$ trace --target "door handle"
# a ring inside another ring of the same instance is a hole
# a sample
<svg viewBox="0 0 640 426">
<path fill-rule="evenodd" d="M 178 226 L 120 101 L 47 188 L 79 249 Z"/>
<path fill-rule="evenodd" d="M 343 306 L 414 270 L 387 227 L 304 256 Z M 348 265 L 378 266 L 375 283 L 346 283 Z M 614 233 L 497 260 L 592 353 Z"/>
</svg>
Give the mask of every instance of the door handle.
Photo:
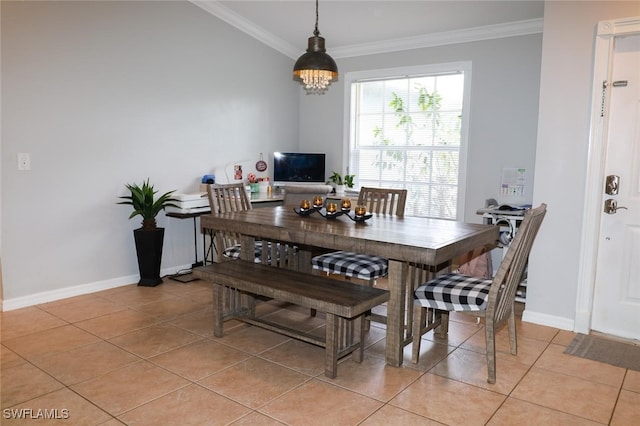
<svg viewBox="0 0 640 426">
<path fill-rule="evenodd" d="M 613 199 L 606 199 L 604 205 L 604 212 L 608 214 L 615 214 L 619 209 L 623 209 L 628 210 L 628 208 L 623 206 L 619 206 L 617 205 L 617 201 Z"/>
</svg>

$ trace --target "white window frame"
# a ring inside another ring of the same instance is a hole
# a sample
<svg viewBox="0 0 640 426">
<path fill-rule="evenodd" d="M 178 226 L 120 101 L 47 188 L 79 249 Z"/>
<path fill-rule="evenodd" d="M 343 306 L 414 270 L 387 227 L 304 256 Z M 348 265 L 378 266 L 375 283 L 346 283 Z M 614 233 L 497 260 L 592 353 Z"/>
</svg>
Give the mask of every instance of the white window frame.
<svg viewBox="0 0 640 426">
<path fill-rule="evenodd" d="M 465 211 L 468 146 L 468 140 L 470 116 L 470 107 L 472 66 L 471 61 L 463 61 L 446 63 L 382 69 L 349 72 L 345 74 L 343 133 L 343 170 L 348 170 L 349 165 L 352 105 L 352 84 L 362 80 L 385 79 L 395 77 L 408 77 L 416 75 L 447 73 L 462 71 L 464 75 L 464 86 L 463 95 L 461 136 L 459 152 L 459 161 L 456 220 L 463 220 Z"/>
</svg>

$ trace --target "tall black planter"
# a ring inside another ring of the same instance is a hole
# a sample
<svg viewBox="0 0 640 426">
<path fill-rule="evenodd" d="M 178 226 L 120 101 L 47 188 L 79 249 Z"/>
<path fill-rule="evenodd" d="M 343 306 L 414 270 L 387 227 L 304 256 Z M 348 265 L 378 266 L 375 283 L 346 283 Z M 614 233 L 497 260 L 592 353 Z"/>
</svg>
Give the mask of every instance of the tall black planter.
<svg viewBox="0 0 640 426">
<path fill-rule="evenodd" d="M 161 262 L 163 246 L 164 228 L 160 228 L 150 231 L 143 231 L 141 228 L 134 230 L 134 236 L 136 247 L 140 277 L 139 286 L 155 286 L 163 282 L 160 273 Z"/>
</svg>

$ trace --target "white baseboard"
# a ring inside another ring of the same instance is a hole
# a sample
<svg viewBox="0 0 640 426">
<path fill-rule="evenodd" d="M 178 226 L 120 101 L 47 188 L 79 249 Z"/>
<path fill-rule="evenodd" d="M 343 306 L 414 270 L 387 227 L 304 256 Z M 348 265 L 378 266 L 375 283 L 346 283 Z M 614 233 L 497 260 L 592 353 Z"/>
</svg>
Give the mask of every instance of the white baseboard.
<svg viewBox="0 0 640 426">
<path fill-rule="evenodd" d="M 541 325 L 548 326 L 564 330 L 574 331 L 575 323 L 574 319 L 567 318 L 550 315 L 531 311 L 526 309 L 526 306 L 522 318 L 523 321 Z"/>
<path fill-rule="evenodd" d="M 87 294 L 137 283 L 140 277 L 136 274 L 117 278 L 69 287 L 8 299 L 2 300 L 2 311 L 9 311 L 17 309 L 55 301 L 71 297 Z M 168 268 L 161 271 L 161 276 L 172 275 L 181 270 L 190 269 L 192 265 L 185 265 L 181 266 Z"/>
</svg>

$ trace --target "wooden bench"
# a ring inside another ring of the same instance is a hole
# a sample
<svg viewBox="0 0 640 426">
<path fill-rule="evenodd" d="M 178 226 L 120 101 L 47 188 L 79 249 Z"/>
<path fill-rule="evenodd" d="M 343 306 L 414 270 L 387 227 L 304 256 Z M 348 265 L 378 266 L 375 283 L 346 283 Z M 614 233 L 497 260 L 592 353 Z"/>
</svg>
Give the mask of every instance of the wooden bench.
<svg viewBox="0 0 640 426">
<path fill-rule="evenodd" d="M 389 300 L 389 291 L 286 269 L 239 260 L 234 260 L 193 269 L 193 276 L 213 283 L 214 336 L 223 337 L 223 321 L 232 318 L 320 346 L 325 348 L 325 376 L 335 379 L 337 372 L 337 359 L 351 353 L 356 362 L 362 362 L 364 339 L 364 322 L 362 318 L 370 309 Z M 287 327 L 255 316 L 255 295 L 262 296 L 326 313 L 326 330 L 324 338 Z"/>
</svg>

